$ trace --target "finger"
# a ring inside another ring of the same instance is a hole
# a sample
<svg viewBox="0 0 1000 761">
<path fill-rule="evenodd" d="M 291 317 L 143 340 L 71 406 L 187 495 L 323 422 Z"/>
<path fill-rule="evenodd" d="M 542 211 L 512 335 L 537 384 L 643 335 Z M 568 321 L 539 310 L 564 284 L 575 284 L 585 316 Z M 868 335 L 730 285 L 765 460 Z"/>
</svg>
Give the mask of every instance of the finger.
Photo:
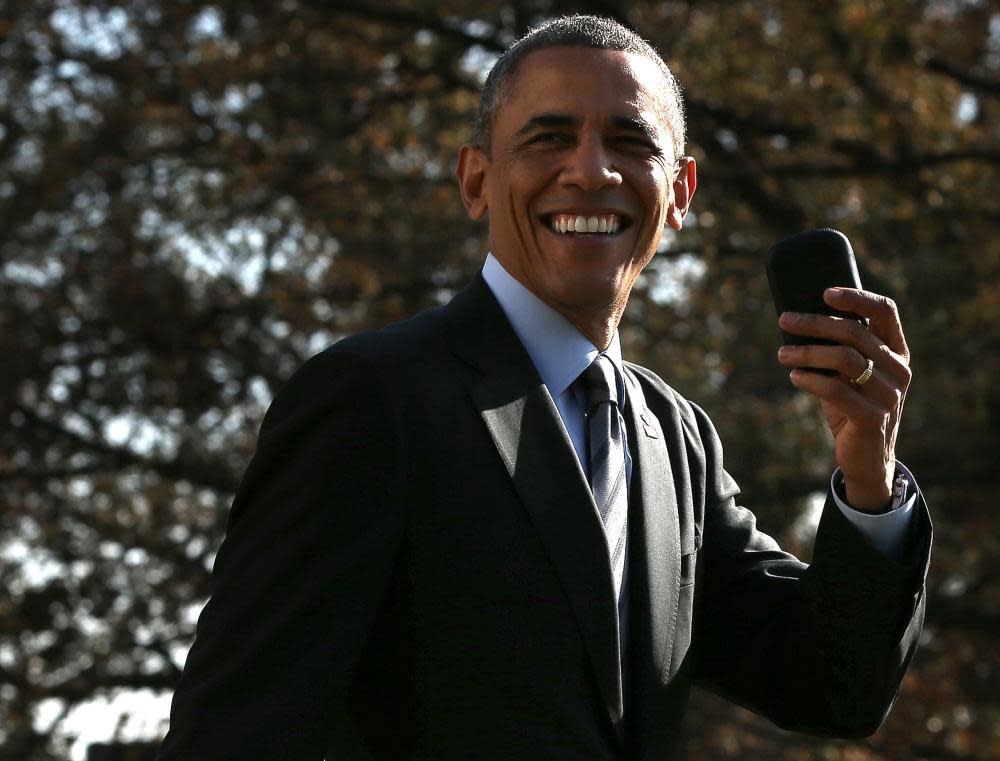
<svg viewBox="0 0 1000 761">
<path fill-rule="evenodd" d="M 909 353 L 896 303 L 891 299 L 882 295 L 868 291 L 838 287 L 826 289 L 823 299 L 831 306 L 839 310 L 850 312 L 869 319 L 871 331 L 889 346 L 891 350 L 908 359 Z"/>
<path fill-rule="evenodd" d="M 786 312 L 779 317 L 779 324 L 783 330 L 791 334 L 824 339 L 855 349 L 863 357 L 873 359 L 878 367 L 893 378 L 902 387 L 908 386 L 910 374 L 907 359 L 897 354 L 856 319 L 814 314 Z"/>
<path fill-rule="evenodd" d="M 790 374 L 791 381 L 796 388 L 811 394 L 823 401 L 833 404 L 859 427 L 868 429 L 880 436 L 885 427 L 887 417 L 893 414 L 892 408 L 877 400 L 860 393 L 860 389 L 836 377 L 795 369 Z M 869 383 L 876 382 L 874 378 Z"/>
<path fill-rule="evenodd" d="M 810 313 L 784 312 L 779 316 L 779 325 L 785 332 L 806 337 L 818 338 L 853 347 L 861 354 L 868 357 L 883 353 L 884 343 L 862 323 L 855 319 Z"/>
<path fill-rule="evenodd" d="M 790 346 L 782 346 L 778 353 L 779 362 L 789 367 L 802 368 L 819 368 L 828 369 L 840 373 L 839 381 L 849 383 L 860 393 L 866 394 L 883 407 L 891 410 L 898 404 L 899 390 L 890 377 L 876 369 L 868 380 L 862 385 L 853 384 L 853 380 L 862 376 L 868 366 L 868 360 L 853 348 L 840 345 L 835 346 L 815 345 Z"/>
</svg>

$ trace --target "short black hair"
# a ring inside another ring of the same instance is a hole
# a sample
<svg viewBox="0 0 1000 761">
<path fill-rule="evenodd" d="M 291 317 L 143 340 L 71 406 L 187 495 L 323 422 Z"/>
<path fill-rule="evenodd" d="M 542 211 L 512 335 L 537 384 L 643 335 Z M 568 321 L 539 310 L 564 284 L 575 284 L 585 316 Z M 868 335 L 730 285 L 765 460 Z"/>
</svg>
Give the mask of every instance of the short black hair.
<svg viewBox="0 0 1000 761">
<path fill-rule="evenodd" d="M 517 68 L 526 56 L 538 50 L 557 47 L 587 47 L 597 49 L 635 53 L 655 63 L 663 75 L 661 94 L 662 115 L 672 135 L 672 143 L 676 157 L 683 155 L 685 140 L 685 121 L 683 101 L 680 86 L 670 69 L 649 42 L 613 19 L 590 15 L 572 15 L 557 18 L 531 30 L 502 53 L 490 71 L 483 88 L 473 130 L 473 143 L 483 151 L 489 152 L 493 125 L 497 111 L 512 82 Z"/>
</svg>

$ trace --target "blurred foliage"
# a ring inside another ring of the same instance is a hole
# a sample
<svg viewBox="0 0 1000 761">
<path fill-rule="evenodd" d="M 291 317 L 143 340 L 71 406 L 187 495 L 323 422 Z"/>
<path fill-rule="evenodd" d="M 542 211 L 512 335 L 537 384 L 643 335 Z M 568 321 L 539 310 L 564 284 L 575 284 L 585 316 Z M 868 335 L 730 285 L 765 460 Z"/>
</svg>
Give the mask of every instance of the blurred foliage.
<svg viewBox="0 0 1000 761">
<path fill-rule="evenodd" d="M 937 533 L 924 641 L 890 721 L 870 741 L 825 741 L 789 735 L 710 696 L 697 695 L 689 720 L 691 759 L 986 759 L 1000 756 L 997 637 L 1000 614 L 996 462 L 1000 443 L 1000 195 L 1000 8 L 989 0 L 782 0 L 563 3 L 553 0 L 261 2 L 10 0 L 0 5 L 0 496 L 0 759 L 65 759 L 87 703 L 112 700 L 124 710 L 116 734 L 156 737 L 162 724 L 143 725 L 138 694 L 168 694 L 178 678 L 233 493 L 268 401 L 297 365 L 335 339 L 445 301 L 482 266 L 486 231 L 466 220 L 451 176 L 457 147 L 466 140 L 483 73 L 499 51 L 535 22 L 569 11 L 598 11 L 631 25 L 658 46 L 687 89 L 691 152 L 699 161 L 701 183 L 686 230 L 669 238 L 639 284 L 622 333 L 628 357 L 651 367 L 710 412 L 728 446 L 728 463 L 764 526 L 809 555 L 808 497 L 825 486 L 833 456 L 816 407 L 793 392 L 775 358 L 777 335 L 761 255 L 777 238 L 807 227 L 835 226 L 852 238 L 866 285 L 898 299 L 914 356 L 915 378 L 905 416 L 900 458 L 916 472 L 934 510 Z"/>
</svg>

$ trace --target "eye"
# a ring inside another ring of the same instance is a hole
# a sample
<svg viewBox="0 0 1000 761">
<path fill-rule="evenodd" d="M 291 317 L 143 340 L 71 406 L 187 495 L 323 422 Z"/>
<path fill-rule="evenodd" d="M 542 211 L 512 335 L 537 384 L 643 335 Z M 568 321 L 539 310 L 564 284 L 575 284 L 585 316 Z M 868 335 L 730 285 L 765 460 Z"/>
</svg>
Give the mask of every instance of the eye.
<svg viewBox="0 0 1000 761">
<path fill-rule="evenodd" d="M 535 144 L 563 144 L 571 142 L 572 138 L 570 134 L 555 132 L 542 132 L 531 137 L 526 143 L 530 145 Z"/>
</svg>

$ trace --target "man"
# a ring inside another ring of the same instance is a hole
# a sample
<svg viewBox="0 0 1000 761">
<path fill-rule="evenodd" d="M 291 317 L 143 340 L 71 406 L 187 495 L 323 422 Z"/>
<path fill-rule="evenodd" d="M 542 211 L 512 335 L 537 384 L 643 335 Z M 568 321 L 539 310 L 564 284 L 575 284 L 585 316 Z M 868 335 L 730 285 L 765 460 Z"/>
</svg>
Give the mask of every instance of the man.
<svg viewBox="0 0 1000 761">
<path fill-rule="evenodd" d="M 463 200 L 473 218 L 488 217 L 491 252 L 482 275 L 448 305 L 386 329 L 342 341 L 306 364 L 275 400 L 262 426 L 259 446 L 233 505 L 229 530 L 214 569 L 214 587 L 174 702 L 161 759 L 674 759 L 689 685 L 704 684 L 792 729 L 842 735 L 870 735 L 884 718 L 914 648 L 923 613 L 922 585 L 931 534 L 923 500 L 893 455 L 900 410 L 910 375 L 905 340 L 892 302 L 870 293 L 840 289 L 829 301 L 870 318 L 871 332 L 834 317 L 784 315 L 780 324 L 789 332 L 832 339 L 839 345 L 781 349 L 781 363 L 835 369 L 837 377 L 793 370 L 792 383 L 821 400 L 836 441 L 838 468 L 809 568 L 782 551 L 735 502 L 737 488 L 723 468 L 721 448 L 708 417 L 648 370 L 622 361 L 616 329 L 636 277 L 653 256 L 663 227 L 680 229 L 696 188 L 696 163 L 683 155 L 683 115 L 676 84 L 660 57 L 641 39 L 608 20 L 572 16 L 536 30 L 500 58 L 485 86 L 475 145 L 463 147 L 456 167 Z M 893 501 L 891 490 L 898 475 L 911 496 Z"/>
</svg>

